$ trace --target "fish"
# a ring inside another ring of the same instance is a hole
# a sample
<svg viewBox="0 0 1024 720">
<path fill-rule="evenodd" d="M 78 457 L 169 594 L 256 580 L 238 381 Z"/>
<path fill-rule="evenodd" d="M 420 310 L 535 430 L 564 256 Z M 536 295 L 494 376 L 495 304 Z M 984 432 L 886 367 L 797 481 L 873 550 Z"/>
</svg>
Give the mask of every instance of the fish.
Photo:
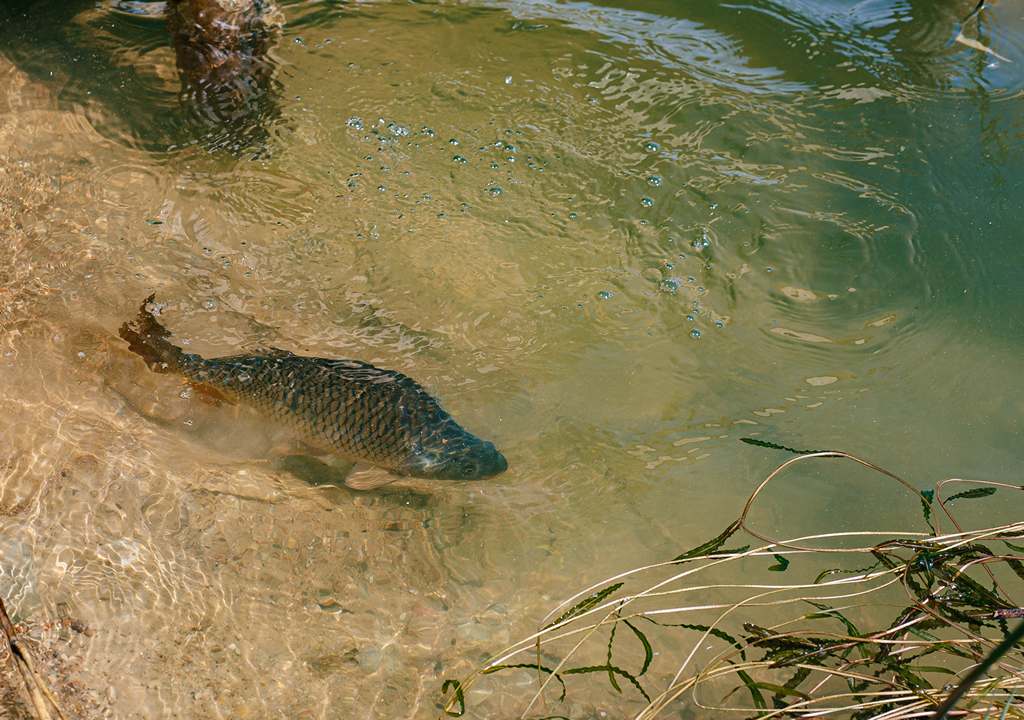
<svg viewBox="0 0 1024 720">
<path fill-rule="evenodd" d="M 200 392 L 251 408 L 290 428 L 309 447 L 353 463 L 369 465 L 386 470 L 390 475 L 432 479 L 481 480 L 506 471 L 509 462 L 493 443 L 480 438 L 463 428 L 420 384 L 404 374 L 357 360 L 304 356 L 273 347 L 257 353 L 208 358 L 186 352 L 170 341 L 171 334 L 156 316 L 155 293 L 144 300 L 134 321 L 125 322 L 118 332 L 131 351 L 140 356 L 152 372 L 180 374 Z M 368 483 L 365 488 L 384 483 Z"/>
</svg>

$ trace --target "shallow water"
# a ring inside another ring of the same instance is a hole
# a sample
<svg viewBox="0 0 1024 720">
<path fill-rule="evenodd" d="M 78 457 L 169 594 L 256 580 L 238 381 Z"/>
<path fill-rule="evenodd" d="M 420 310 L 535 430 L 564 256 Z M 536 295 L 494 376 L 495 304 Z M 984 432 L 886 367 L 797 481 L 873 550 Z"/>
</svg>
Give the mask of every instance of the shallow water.
<svg viewBox="0 0 1024 720">
<path fill-rule="evenodd" d="M 1024 10 L 1012 1 L 992 6 L 963 31 L 999 56 L 953 42 L 972 2 L 569 2 L 515 1 L 460 4 L 284 3 L 285 24 L 271 51 L 272 84 L 249 116 L 222 124 L 199 113 L 182 92 L 163 21 L 109 2 L 9 4 L 0 13 L 0 431 L 0 588 L 19 619 L 74 618 L 86 627 L 60 645 L 67 671 L 81 687 L 86 717 L 436 717 L 441 684 L 532 628 L 549 607 L 578 588 L 631 566 L 666 559 L 718 533 L 736 514 L 749 491 L 785 455 L 738 442 L 747 435 L 796 447 L 845 449 L 875 460 L 924 488 L 947 476 L 1019 479 L 1024 290 L 1019 233 L 1023 172 Z M 212 356 L 273 345 L 308 354 L 359 358 L 415 376 L 468 428 L 495 441 L 512 463 L 508 473 L 480 483 L 409 481 L 362 495 L 330 483 L 316 466 L 278 463 L 268 451 L 274 429 L 190 397 L 174 379 L 149 373 L 115 332 L 149 292 L 167 304 L 164 321 L 193 351 Z M 780 487 L 758 521 L 779 534 L 845 527 L 917 527 L 916 505 L 880 482 L 849 472 L 804 474 Z M 642 706 L 597 684 L 557 710 L 573 717 L 622 716 Z M 503 686 L 473 695 L 473 717 L 510 715 L 516 689 Z"/>
</svg>

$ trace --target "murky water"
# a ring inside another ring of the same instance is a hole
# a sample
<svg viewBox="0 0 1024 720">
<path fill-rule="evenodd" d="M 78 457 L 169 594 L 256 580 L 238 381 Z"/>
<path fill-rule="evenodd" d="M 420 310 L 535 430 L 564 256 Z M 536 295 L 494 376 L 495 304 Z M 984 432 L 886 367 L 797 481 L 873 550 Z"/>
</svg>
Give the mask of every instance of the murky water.
<svg viewBox="0 0 1024 720">
<path fill-rule="evenodd" d="M 20 619 L 76 621 L 59 647 L 87 717 L 436 717 L 441 685 L 534 625 L 553 602 L 605 575 L 670 556 L 719 532 L 760 477 L 785 456 L 738 442 L 743 436 L 860 453 L 925 486 L 947 475 L 1020 478 L 1024 278 L 1019 236 L 1024 170 L 1024 7 L 1004 0 L 962 31 L 992 53 L 953 41 L 973 2 L 562 2 L 511 0 L 488 4 L 287 3 L 267 61 L 273 72 L 245 114 L 228 119 L 201 113 L 180 82 L 164 21 L 148 3 L 8 3 L 0 13 L 0 482 L 0 590 Z M 358 358 L 408 373 L 430 388 L 467 427 L 495 440 L 512 463 L 508 473 L 480 483 L 409 481 L 361 495 L 329 481 L 317 467 L 270 456 L 270 427 L 190 397 L 172 377 L 150 374 L 116 334 L 149 292 L 167 304 L 166 324 L 196 352 L 212 356 L 273 345 L 308 354 Z M 779 491 L 763 522 L 772 529 L 912 525 L 915 507 L 854 473 L 805 475 Z M 603 691 L 571 695 L 561 714 L 622 716 L 638 707 L 635 697 Z M 473 697 L 474 717 L 503 717 L 513 699 L 508 688 Z"/>
</svg>

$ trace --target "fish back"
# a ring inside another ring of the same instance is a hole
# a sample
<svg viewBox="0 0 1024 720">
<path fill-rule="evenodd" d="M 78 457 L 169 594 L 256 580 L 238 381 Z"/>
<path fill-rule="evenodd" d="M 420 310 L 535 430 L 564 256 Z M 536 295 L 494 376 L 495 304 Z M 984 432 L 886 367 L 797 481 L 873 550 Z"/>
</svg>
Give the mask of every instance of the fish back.
<svg viewBox="0 0 1024 720">
<path fill-rule="evenodd" d="M 308 357 L 279 352 L 272 355 L 245 355 L 203 360 L 185 371 L 191 380 L 210 385 L 293 427 L 310 443 L 352 459 L 367 460 L 391 469 L 400 469 L 423 441 L 444 431 L 455 422 L 426 391 L 410 378 L 396 371 L 380 369 L 364 362 Z"/>
</svg>

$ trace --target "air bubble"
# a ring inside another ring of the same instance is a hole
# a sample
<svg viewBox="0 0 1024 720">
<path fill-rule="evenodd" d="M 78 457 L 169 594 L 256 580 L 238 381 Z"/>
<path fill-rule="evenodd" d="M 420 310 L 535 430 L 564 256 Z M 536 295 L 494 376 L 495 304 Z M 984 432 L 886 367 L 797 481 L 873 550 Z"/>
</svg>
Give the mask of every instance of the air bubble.
<svg viewBox="0 0 1024 720">
<path fill-rule="evenodd" d="M 663 183 L 663 179 L 657 175 L 653 175 L 648 177 L 647 181 L 649 185 L 656 187 L 660 187 Z"/>
<path fill-rule="evenodd" d="M 708 230 L 707 228 L 702 228 L 700 237 L 694 239 L 691 243 L 692 248 L 699 252 L 711 246 L 711 242 Z"/>
<path fill-rule="evenodd" d="M 652 153 L 657 152 L 660 148 L 659 144 L 653 141 L 649 141 L 644 144 L 644 149 L 648 152 Z"/>
<path fill-rule="evenodd" d="M 453 161 L 459 164 L 465 164 L 469 161 L 462 155 L 457 154 L 452 157 Z"/>
<path fill-rule="evenodd" d="M 602 290 L 597 293 L 598 299 L 603 300 L 610 300 L 613 296 L 613 292 L 606 290 Z"/>
<path fill-rule="evenodd" d="M 358 130 L 363 130 L 364 128 L 363 122 L 361 118 L 353 116 L 347 120 L 347 125 L 352 128 Z"/>
<path fill-rule="evenodd" d="M 641 200 L 641 205 L 648 208 L 654 206 L 654 200 L 649 197 L 643 197 Z"/>
<path fill-rule="evenodd" d="M 690 331 L 690 336 L 695 339 L 699 339 L 701 337 L 701 333 L 698 329 L 694 329 Z"/>
</svg>

